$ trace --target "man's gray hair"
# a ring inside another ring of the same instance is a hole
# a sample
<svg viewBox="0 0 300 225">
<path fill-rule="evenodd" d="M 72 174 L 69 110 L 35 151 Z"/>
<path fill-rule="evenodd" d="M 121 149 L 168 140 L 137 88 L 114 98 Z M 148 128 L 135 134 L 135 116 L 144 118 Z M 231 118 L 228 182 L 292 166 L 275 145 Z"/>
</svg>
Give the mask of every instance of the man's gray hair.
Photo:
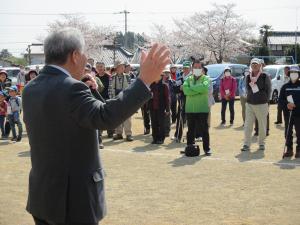
<svg viewBox="0 0 300 225">
<path fill-rule="evenodd" d="M 48 64 L 53 64 L 62 65 L 66 63 L 67 61 L 68 56 L 72 53 L 77 50 L 81 52 L 83 52 L 85 43 L 84 40 L 82 33 L 77 29 L 68 27 L 69 28 L 64 28 L 56 31 L 52 33 L 45 39 L 44 43 L 45 63 Z"/>
</svg>

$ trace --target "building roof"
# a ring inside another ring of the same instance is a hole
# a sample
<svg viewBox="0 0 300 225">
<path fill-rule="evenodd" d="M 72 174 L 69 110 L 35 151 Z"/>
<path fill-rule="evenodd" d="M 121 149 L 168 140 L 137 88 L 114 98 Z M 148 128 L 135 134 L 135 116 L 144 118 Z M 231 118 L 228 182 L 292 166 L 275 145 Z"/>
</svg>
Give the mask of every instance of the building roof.
<svg viewBox="0 0 300 225">
<path fill-rule="evenodd" d="M 300 32 L 295 33 L 297 32 L 293 31 L 294 32 L 277 31 L 272 31 L 268 38 L 268 44 L 271 45 L 294 45 L 297 37 L 297 43 L 300 44 Z"/>
<path fill-rule="evenodd" d="M 114 47 L 110 45 L 104 45 L 101 51 L 101 56 L 97 58 L 97 61 L 100 61 L 105 63 L 105 65 L 110 65 L 114 64 Z M 133 56 L 133 54 L 124 48 L 122 47 L 116 47 L 115 52 L 115 60 L 130 62 Z"/>
</svg>

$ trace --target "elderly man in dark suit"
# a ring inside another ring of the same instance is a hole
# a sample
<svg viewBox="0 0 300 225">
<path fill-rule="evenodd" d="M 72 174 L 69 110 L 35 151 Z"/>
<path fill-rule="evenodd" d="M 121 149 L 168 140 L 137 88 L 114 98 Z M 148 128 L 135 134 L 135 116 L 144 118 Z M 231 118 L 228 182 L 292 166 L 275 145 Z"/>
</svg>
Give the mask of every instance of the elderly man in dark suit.
<svg viewBox="0 0 300 225">
<path fill-rule="evenodd" d="M 110 100 L 104 103 L 94 98 L 88 86 L 80 81 L 84 72 L 87 59 L 84 53 L 84 40 L 81 33 L 77 30 L 72 28 L 65 28 L 49 35 L 45 40 L 44 47 L 46 65 L 38 77 L 26 86 L 23 93 L 24 121 L 27 129 L 31 151 L 31 160 L 32 166 L 29 177 L 29 193 L 27 207 L 27 211 L 32 214 L 37 225 L 68 225 L 97 224 L 106 214 L 104 190 L 104 172 L 99 155 L 97 130 L 114 129 L 139 109 L 151 96 L 149 89 L 149 85 L 156 80 L 158 80 L 163 69 L 169 62 L 169 50 L 164 46 L 155 44 L 148 53 L 143 52 L 141 60 L 141 75 L 130 87 L 119 94 L 116 99 Z"/>
</svg>

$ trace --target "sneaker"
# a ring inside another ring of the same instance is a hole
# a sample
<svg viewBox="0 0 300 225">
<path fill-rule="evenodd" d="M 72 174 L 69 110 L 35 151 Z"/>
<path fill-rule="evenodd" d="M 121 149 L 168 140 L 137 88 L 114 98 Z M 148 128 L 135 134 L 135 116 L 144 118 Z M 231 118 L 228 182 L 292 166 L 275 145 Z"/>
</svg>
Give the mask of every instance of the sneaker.
<svg viewBox="0 0 300 225">
<path fill-rule="evenodd" d="M 263 145 L 259 145 L 259 146 L 258 150 L 263 151 L 265 150 L 265 146 Z"/>
<path fill-rule="evenodd" d="M 275 126 L 276 125 L 282 124 L 282 122 L 278 121 L 274 122 Z"/>
<path fill-rule="evenodd" d="M 208 151 L 205 151 L 205 155 L 207 156 L 211 156 L 212 152 L 210 148 Z"/>
<path fill-rule="evenodd" d="M 130 142 L 134 140 L 132 136 L 133 135 L 127 135 L 126 140 L 126 141 Z"/>
<path fill-rule="evenodd" d="M 202 137 L 199 137 L 195 139 L 195 142 L 202 142 Z"/>
<path fill-rule="evenodd" d="M 245 145 L 244 145 L 241 150 L 242 151 L 250 151 L 250 150 L 249 146 Z"/>
<path fill-rule="evenodd" d="M 113 140 L 122 140 L 123 138 L 124 137 L 120 134 L 116 134 L 113 138 Z"/>
<path fill-rule="evenodd" d="M 1 137 L 2 140 L 6 140 L 8 137 L 4 135 L 2 136 Z"/>
<path fill-rule="evenodd" d="M 16 140 L 16 142 L 20 142 L 22 139 L 21 135 L 20 137 L 19 135 Z"/>
<path fill-rule="evenodd" d="M 14 137 L 10 140 L 12 141 L 16 141 L 17 139 L 17 137 Z"/>
</svg>

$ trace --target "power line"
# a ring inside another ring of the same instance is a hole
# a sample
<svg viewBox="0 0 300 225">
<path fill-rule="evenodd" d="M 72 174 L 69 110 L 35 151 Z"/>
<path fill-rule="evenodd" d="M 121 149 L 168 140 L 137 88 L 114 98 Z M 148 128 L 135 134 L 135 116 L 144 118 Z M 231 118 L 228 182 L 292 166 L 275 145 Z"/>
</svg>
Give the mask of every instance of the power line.
<svg viewBox="0 0 300 225">
<path fill-rule="evenodd" d="M 0 42 L 0 44 L 27 44 L 31 42 L 29 42 Z"/>
<path fill-rule="evenodd" d="M 98 12 L 78 12 L 70 13 L 66 12 L 54 13 L 44 13 L 24 12 L 0 12 L 0 15 L 10 15 L 31 16 L 51 16 L 72 15 L 105 15 L 120 14 L 120 12 L 114 12 L 100 11 Z M 200 11 L 137 11 L 133 11 L 132 14 L 180 14 L 195 13 Z M 273 10 L 292 9 L 299 8 L 300 6 L 277 6 L 275 7 L 257 8 L 253 8 L 241 9 L 238 11 L 252 11 L 269 10 Z M 121 12 L 122 14 L 123 12 L 128 10 L 125 10 Z"/>
</svg>

